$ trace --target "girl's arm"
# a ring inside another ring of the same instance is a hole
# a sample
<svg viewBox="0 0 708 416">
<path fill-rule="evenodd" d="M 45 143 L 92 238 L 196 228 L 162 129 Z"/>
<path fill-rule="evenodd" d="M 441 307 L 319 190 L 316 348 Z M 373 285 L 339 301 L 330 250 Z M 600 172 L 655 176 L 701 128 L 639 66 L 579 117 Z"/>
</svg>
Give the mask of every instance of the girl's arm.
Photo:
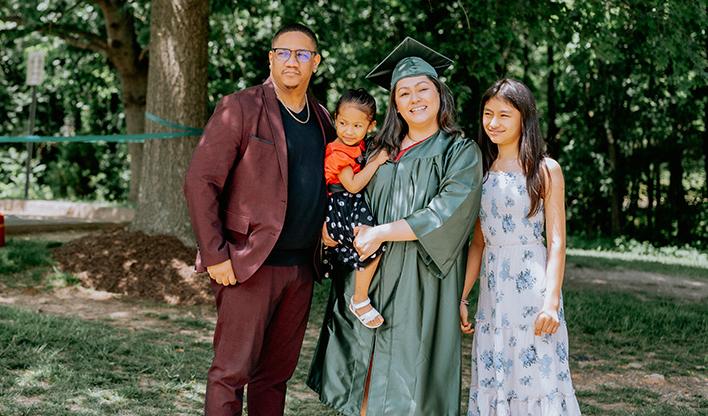
<svg viewBox="0 0 708 416">
<path fill-rule="evenodd" d="M 564 198 L 564 179 L 560 165 L 554 159 L 546 158 L 545 163 L 548 169 L 546 176 L 547 183 L 546 194 L 544 198 L 544 205 L 546 228 L 547 252 L 547 264 L 546 269 L 547 283 L 543 309 L 558 313 L 560 305 L 561 288 L 564 276 L 566 247 L 566 224 Z"/>
<path fill-rule="evenodd" d="M 478 278 L 481 267 L 482 256 L 485 245 L 481 227 L 481 223 L 479 219 L 475 223 L 473 238 L 468 250 L 467 261 L 464 286 L 461 299 L 466 301 L 475 283 Z"/>
<path fill-rule="evenodd" d="M 367 185 L 379 167 L 388 160 L 388 153 L 382 150 L 378 152 L 374 158 L 359 172 L 354 174 L 352 167 L 347 166 L 339 173 L 338 178 L 346 190 L 351 193 L 358 193 Z"/>
<path fill-rule="evenodd" d="M 460 304 L 460 328 L 463 334 L 473 334 L 473 324 L 469 322 L 468 299 L 470 293 L 475 283 L 478 278 L 481 267 L 482 256 L 485 244 L 481 228 L 481 222 L 477 218 L 474 229 L 473 238 L 468 250 L 467 261 L 464 286 Z"/>
</svg>

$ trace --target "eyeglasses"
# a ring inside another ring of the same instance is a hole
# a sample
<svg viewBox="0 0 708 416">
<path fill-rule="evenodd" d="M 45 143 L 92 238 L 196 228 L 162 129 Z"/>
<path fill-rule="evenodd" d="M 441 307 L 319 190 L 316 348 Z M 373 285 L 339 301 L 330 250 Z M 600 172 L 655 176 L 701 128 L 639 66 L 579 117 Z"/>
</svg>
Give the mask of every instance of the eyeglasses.
<svg viewBox="0 0 708 416">
<path fill-rule="evenodd" d="M 272 48 L 271 50 L 275 55 L 278 60 L 282 62 L 287 62 L 290 58 L 293 52 L 295 53 L 296 59 L 299 63 L 306 63 L 310 61 L 316 54 L 317 56 L 317 51 L 313 51 L 304 49 L 299 49 L 295 50 L 284 48 Z"/>
</svg>

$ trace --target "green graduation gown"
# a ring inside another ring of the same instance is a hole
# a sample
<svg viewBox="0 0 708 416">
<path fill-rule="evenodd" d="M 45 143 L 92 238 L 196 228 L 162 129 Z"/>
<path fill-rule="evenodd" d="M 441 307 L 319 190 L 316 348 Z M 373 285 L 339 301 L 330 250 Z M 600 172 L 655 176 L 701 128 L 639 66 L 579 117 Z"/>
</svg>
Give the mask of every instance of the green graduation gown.
<svg viewBox="0 0 708 416">
<path fill-rule="evenodd" d="M 348 311 L 348 302 L 353 293 L 355 275 L 351 271 L 334 277 L 320 336 L 308 379 L 308 385 L 319 393 L 321 401 L 346 415 L 359 415 L 368 364 L 372 363 L 367 416 L 421 415 L 432 416 L 458 415 L 460 410 L 461 354 L 461 335 L 459 327 L 459 303 L 464 281 L 467 246 L 479 209 L 482 179 L 481 151 L 472 140 L 459 137 L 453 138 L 440 130 L 436 135 L 408 150 L 397 163 L 389 162 L 381 166 L 367 188 L 367 199 L 380 224 L 405 219 L 419 240 L 408 242 L 389 242 L 373 280 L 369 293 L 373 304 L 383 315 L 385 322 L 377 331 L 366 328 Z"/>
</svg>

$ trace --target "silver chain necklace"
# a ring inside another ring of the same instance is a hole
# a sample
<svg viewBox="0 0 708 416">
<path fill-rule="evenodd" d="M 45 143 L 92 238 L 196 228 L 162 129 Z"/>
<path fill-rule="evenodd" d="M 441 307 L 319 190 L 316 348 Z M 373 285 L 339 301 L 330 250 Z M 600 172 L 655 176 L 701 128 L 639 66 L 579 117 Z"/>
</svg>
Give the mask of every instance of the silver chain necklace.
<svg viewBox="0 0 708 416">
<path fill-rule="evenodd" d="M 306 124 L 309 122 L 310 116 L 310 112 L 307 95 L 305 95 L 305 106 L 307 110 L 307 114 L 306 118 L 303 122 L 294 115 L 294 114 L 284 102 L 278 97 L 279 100 L 285 108 L 289 115 L 297 122 L 301 124 Z"/>
</svg>

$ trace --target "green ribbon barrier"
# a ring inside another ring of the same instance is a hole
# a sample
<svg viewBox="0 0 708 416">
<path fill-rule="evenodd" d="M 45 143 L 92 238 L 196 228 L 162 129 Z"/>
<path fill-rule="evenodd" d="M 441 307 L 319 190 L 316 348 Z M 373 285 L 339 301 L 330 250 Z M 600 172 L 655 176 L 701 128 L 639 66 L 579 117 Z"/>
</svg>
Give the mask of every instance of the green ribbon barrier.
<svg viewBox="0 0 708 416">
<path fill-rule="evenodd" d="M 52 136 L 39 136 L 35 135 L 17 136 L 0 136 L 0 143 L 18 143 L 61 142 L 140 142 L 145 140 L 164 139 L 199 136 L 203 133 L 203 129 L 191 127 L 167 120 L 146 111 L 145 115 L 146 119 L 155 123 L 176 130 L 172 132 L 129 134 L 101 135 Z"/>
</svg>

